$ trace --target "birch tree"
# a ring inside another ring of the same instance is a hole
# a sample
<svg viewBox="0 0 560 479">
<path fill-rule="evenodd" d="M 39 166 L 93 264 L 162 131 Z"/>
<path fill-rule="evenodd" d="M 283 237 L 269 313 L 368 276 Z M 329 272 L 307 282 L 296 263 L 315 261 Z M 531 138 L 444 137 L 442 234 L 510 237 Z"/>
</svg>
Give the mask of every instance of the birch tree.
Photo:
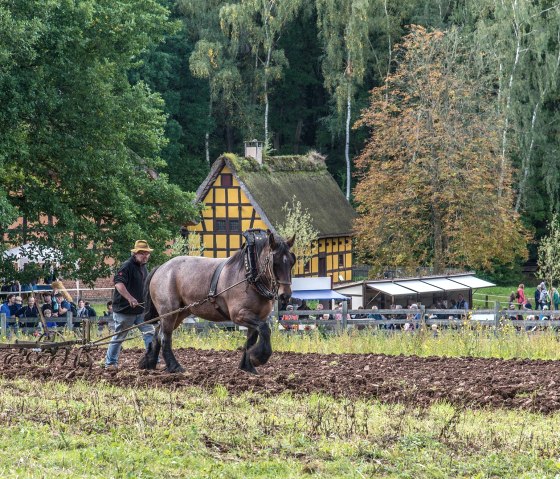
<svg viewBox="0 0 560 479">
<path fill-rule="evenodd" d="M 560 279 L 560 223 L 557 213 L 549 223 L 549 234 L 542 239 L 538 248 L 538 266 L 537 275 L 542 278 L 545 279 L 547 284 L 552 288 L 553 282 L 557 283 Z"/>
<path fill-rule="evenodd" d="M 326 89 L 333 94 L 336 103 L 338 112 L 345 116 L 345 142 L 346 186 L 345 190 L 346 198 L 350 199 L 351 183 L 350 135 L 353 101 L 357 86 L 362 84 L 372 52 L 369 44 L 371 5 L 371 0 L 316 0 L 319 36 L 323 44 L 324 54 L 322 61 L 322 68 Z"/>
<path fill-rule="evenodd" d="M 269 99 L 271 84 L 281 79 L 284 69 L 288 64 L 284 51 L 277 46 L 286 25 L 298 14 L 304 0 L 240 0 L 240 3 L 230 3 L 223 6 L 220 11 L 220 21 L 222 29 L 230 37 L 232 51 L 239 57 L 245 56 L 247 49 L 250 53 L 253 63 L 254 92 L 256 97 L 260 99 L 264 106 L 263 122 L 264 142 L 268 148 L 269 142 Z"/>
</svg>

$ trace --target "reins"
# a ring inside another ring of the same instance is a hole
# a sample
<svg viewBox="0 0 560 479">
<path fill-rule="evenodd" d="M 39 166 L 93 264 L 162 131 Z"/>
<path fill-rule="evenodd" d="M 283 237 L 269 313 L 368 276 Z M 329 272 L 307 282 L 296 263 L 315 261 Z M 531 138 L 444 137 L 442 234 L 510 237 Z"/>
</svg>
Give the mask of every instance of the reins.
<svg viewBox="0 0 560 479">
<path fill-rule="evenodd" d="M 190 304 L 148 320 L 142 322 L 121 330 L 118 334 L 137 329 L 141 326 L 154 323 L 165 317 L 182 312 L 190 308 L 201 305 L 211 300 L 212 297 L 210 295 L 202 300 L 194 302 Z M 113 343 L 117 343 L 135 339 L 135 337 L 125 338 L 121 340 L 106 341 L 116 335 L 114 333 L 103 337 L 80 346 L 78 349 L 85 349 Z M 214 298 L 239 285 L 247 281 L 247 279 L 244 279 L 226 288 L 213 296 Z M 138 303 L 138 305 L 142 306 L 146 303 Z"/>
<path fill-rule="evenodd" d="M 216 298 L 231 289 L 245 282 L 253 286 L 258 293 L 268 300 L 272 300 L 277 298 L 278 290 L 278 285 L 291 285 L 291 282 L 281 281 L 275 277 L 273 269 L 273 252 L 269 250 L 263 262 L 259 261 L 256 245 L 256 239 L 263 234 L 267 234 L 263 231 L 258 229 L 251 229 L 242 234 L 246 240 L 244 256 L 245 278 L 217 293 L 215 291 L 221 270 L 225 265 L 225 263 L 219 266 L 216 272 L 216 276 L 212 281 L 209 293 L 206 298 L 153 318 L 131 326 L 121 330 L 118 334 L 124 333 L 138 328 L 144 325 L 155 323 L 161 319 L 174 314 L 180 313 L 193 307 L 202 305 L 207 302 L 214 303 Z M 83 349 L 114 343 L 122 342 L 134 339 L 134 337 L 108 341 L 116 334 L 111 334 L 85 344 L 78 348 Z M 139 303 L 142 307 L 145 303 Z"/>
</svg>

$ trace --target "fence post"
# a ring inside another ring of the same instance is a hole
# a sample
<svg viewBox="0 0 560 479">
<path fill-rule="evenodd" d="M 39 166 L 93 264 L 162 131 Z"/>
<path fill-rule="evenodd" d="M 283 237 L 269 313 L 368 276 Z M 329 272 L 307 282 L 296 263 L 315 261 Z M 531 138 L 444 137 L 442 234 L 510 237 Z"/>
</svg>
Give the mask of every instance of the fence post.
<svg viewBox="0 0 560 479">
<path fill-rule="evenodd" d="M 487 293 L 485 296 L 485 309 L 488 309 L 489 307 L 489 298 Z"/>
<path fill-rule="evenodd" d="M 494 310 L 495 320 L 495 336 L 496 334 L 497 336 L 500 323 L 500 314 L 499 307 L 500 303 L 496 301 L 495 302 Z"/>
<path fill-rule="evenodd" d="M 68 328 L 71 332 L 73 329 L 72 312 L 69 309 L 66 314 L 67 330 Z"/>
<path fill-rule="evenodd" d="M 342 308 L 342 327 L 343 331 L 346 331 L 347 327 L 347 323 L 348 306 L 347 301 L 343 301 Z"/>
<path fill-rule="evenodd" d="M 426 329 L 426 324 L 425 309 L 425 305 L 422 304 L 420 307 L 421 311 L 421 316 L 420 323 L 421 329 Z"/>
<path fill-rule="evenodd" d="M 7 320 L 5 312 L 0 314 L 1 332 L 2 336 L 5 337 L 7 336 Z"/>
</svg>

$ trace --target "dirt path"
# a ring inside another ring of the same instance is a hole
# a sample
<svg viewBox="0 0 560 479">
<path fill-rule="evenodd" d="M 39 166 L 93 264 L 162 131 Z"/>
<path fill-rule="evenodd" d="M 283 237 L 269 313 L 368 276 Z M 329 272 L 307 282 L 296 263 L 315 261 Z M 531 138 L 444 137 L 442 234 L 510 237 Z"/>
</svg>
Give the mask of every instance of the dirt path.
<svg viewBox="0 0 560 479">
<path fill-rule="evenodd" d="M 136 367 L 143 351 L 136 349 L 125 349 L 122 353 L 119 372 L 107 372 L 99 366 L 105 351 L 95 352 L 96 363 L 91 371 L 73 370 L 70 364 L 45 366 L 34 364 L 3 364 L 4 353 L 0 354 L 0 376 L 7 378 L 27 377 L 45 380 L 71 381 L 80 378 L 131 387 L 155 387 L 176 388 L 198 386 L 211 389 L 218 384 L 223 385 L 233 394 L 249 390 L 267 394 L 275 394 L 287 391 L 297 394 L 318 392 L 337 397 L 377 399 L 386 402 L 397 402 L 423 406 L 441 400 L 470 407 L 483 407 L 487 406 L 525 409 L 547 413 L 560 410 L 560 361 L 479 359 L 473 358 L 428 358 L 376 355 L 335 355 L 283 353 L 275 352 L 267 365 L 259 368 L 260 376 L 254 376 L 241 372 L 237 367 L 241 355 L 239 351 L 230 352 L 181 349 L 176 351 L 177 358 L 188 370 L 183 374 L 169 374 L 162 370 L 143 372 Z"/>
</svg>

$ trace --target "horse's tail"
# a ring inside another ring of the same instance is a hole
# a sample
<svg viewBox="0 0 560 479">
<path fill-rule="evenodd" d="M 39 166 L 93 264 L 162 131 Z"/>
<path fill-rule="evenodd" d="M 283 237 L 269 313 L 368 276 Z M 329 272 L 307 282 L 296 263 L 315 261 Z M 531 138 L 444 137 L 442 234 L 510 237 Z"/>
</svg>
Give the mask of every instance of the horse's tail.
<svg viewBox="0 0 560 479">
<path fill-rule="evenodd" d="M 144 288 L 145 292 L 144 299 L 144 315 L 143 317 L 144 321 L 147 321 L 157 317 L 159 314 L 152 301 L 150 291 L 150 284 L 154 273 L 158 270 L 159 266 L 151 271 L 147 277 L 145 281 Z"/>
<path fill-rule="evenodd" d="M 144 298 L 144 313 L 143 320 L 148 321 L 159 316 L 159 314 L 155 306 L 152 301 L 150 291 L 150 285 L 152 278 L 158 267 L 156 267 L 150 272 L 145 281 L 144 286 L 145 291 Z M 154 347 L 154 341 L 158 342 L 156 337 L 148 346 L 146 353 L 141 358 L 139 364 L 140 369 L 155 369 L 156 367 L 159 354 L 159 348 Z"/>
</svg>

